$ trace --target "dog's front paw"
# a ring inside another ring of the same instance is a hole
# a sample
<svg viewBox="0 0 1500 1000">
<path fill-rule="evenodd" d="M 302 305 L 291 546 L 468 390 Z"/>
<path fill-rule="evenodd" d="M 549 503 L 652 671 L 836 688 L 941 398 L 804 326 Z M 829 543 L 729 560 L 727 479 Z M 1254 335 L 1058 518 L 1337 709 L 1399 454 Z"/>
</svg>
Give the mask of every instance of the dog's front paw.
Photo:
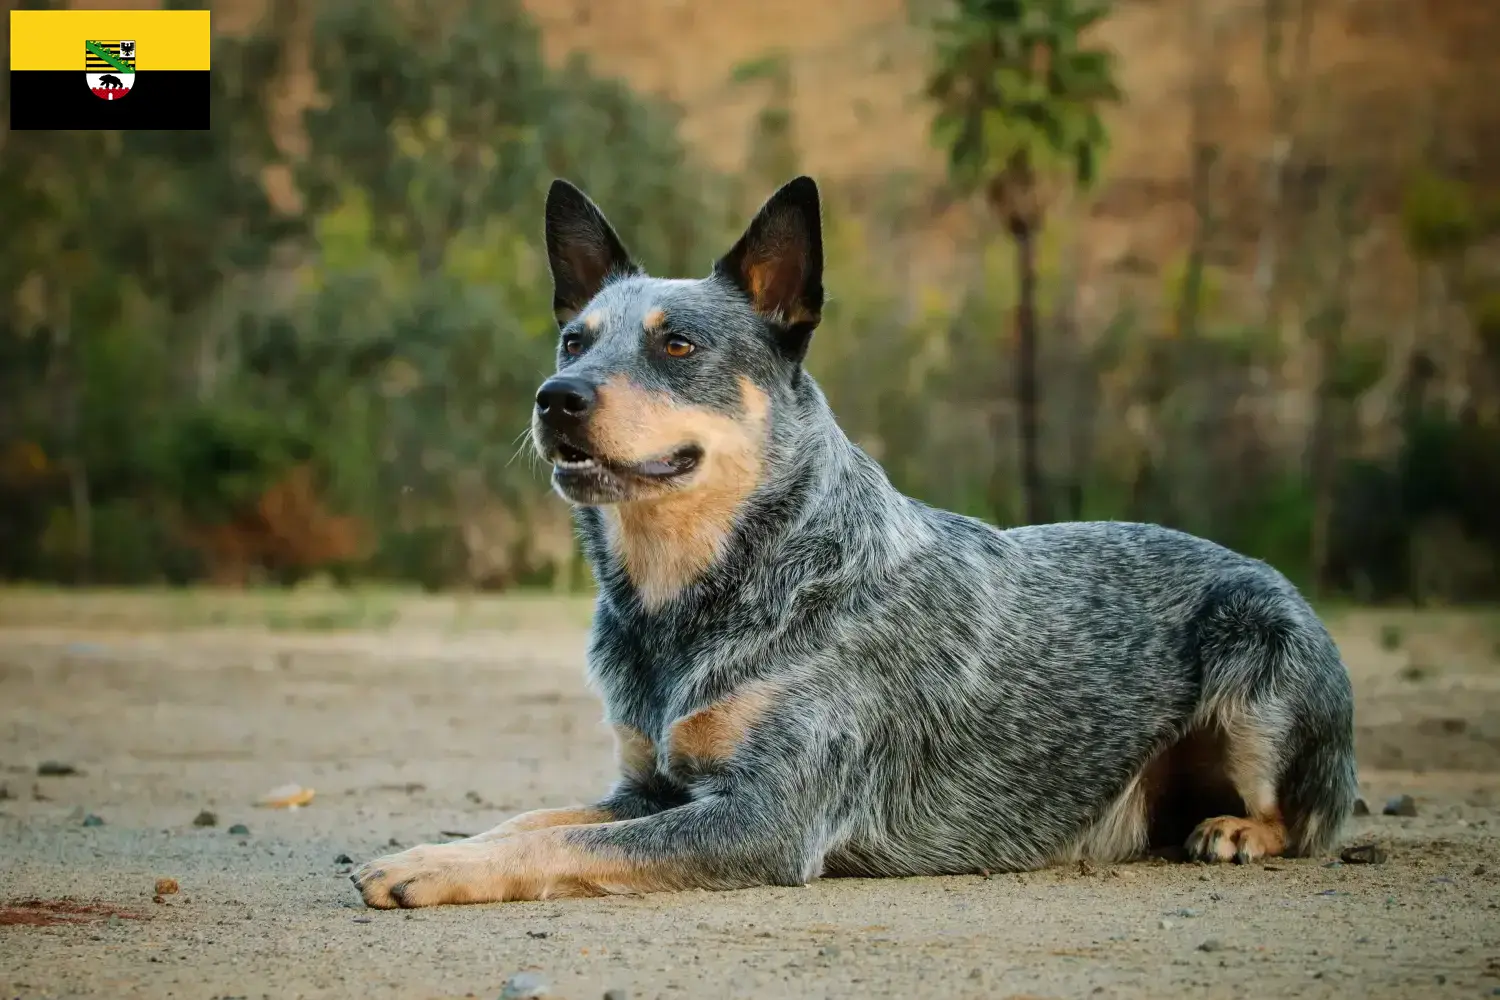
<svg viewBox="0 0 1500 1000">
<path fill-rule="evenodd" d="M 368 906 L 381 909 L 422 907 L 451 903 L 486 901 L 484 866 L 473 845 L 465 844 L 421 845 L 365 863 L 350 876 Z"/>
</svg>

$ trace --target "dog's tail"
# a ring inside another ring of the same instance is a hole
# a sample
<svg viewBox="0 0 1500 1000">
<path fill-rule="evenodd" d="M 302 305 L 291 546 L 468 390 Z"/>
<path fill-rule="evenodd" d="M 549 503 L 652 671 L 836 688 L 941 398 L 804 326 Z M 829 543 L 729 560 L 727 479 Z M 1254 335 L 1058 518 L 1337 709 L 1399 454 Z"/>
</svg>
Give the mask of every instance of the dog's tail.
<svg viewBox="0 0 1500 1000">
<path fill-rule="evenodd" d="M 1304 599 L 1283 579 L 1257 573 L 1220 585 L 1206 602 L 1199 630 L 1203 684 L 1199 721 L 1216 727 L 1226 736 L 1226 766 L 1230 777 L 1251 815 L 1276 816 L 1287 830 L 1286 854 L 1306 856 L 1325 853 L 1335 846 L 1358 792 L 1353 742 L 1353 700 L 1348 674 L 1333 640 Z"/>
</svg>

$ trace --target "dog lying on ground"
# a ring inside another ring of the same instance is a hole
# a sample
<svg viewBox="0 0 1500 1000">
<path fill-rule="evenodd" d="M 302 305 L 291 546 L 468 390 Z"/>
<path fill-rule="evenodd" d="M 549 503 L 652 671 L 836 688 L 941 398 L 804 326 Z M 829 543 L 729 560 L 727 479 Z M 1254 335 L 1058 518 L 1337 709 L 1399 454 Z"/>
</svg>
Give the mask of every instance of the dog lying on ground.
<svg viewBox="0 0 1500 1000">
<path fill-rule="evenodd" d="M 382 908 L 806 882 L 820 876 L 902 876 L 1030 869 L 1080 859 L 1123 861 L 1160 845 L 1185 844 L 1190 858 L 1213 862 L 1323 853 L 1334 846 L 1356 795 L 1350 682 L 1335 644 L 1311 608 L 1278 571 L 1208 541 L 1162 527 L 1114 522 L 1045 524 L 1006 530 L 924 505 L 897 492 L 878 465 L 845 437 L 803 361 L 823 306 L 820 212 L 816 184 L 802 176 L 778 191 L 704 280 L 658 280 L 642 273 L 598 208 L 573 185 L 554 181 L 546 206 L 546 234 L 560 334 L 557 371 L 537 393 L 532 438 L 574 516 L 599 586 L 587 666 L 617 735 L 619 780 L 596 804 L 528 812 L 471 839 L 414 848 L 366 863 L 351 877 L 368 905 Z"/>
</svg>

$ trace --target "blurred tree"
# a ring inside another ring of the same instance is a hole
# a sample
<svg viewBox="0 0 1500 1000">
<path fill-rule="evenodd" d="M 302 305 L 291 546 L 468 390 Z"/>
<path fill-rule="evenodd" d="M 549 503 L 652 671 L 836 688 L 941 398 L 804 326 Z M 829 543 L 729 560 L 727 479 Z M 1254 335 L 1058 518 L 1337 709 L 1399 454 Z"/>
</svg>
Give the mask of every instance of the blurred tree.
<svg viewBox="0 0 1500 1000">
<path fill-rule="evenodd" d="M 661 274 L 704 269 L 727 234 L 718 180 L 693 164 L 678 134 L 676 110 L 595 73 L 581 56 L 554 70 L 542 59 L 539 32 L 518 0 L 461 0 L 435 8 L 361 0 L 331 0 L 315 8 L 311 57 L 322 99 L 307 117 L 309 153 L 299 177 L 316 224 L 301 297 L 291 315 L 262 318 L 253 332 L 267 371 L 266 386 L 320 436 L 337 491 L 381 530 L 380 571 L 431 577 L 462 551 L 470 583 L 504 585 L 528 559 L 511 551 L 551 531 L 571 550 L 571 531 L 523 452 L 533 390 L 552 365 L 556 331 L 539 237 L 543 196 L 553 175 L 568 177 L 604 205 L 640 260 Z"/>
<path fill-rule="evenodd" d="M 785 52 L 777 50 L 741 63 L 730 74 L 730 83 L 739 87 L 763 82 L 766 91 L 764 103 L 750 125 L 747 147 L 746 179 L 758 189 L 748 193 L 752 204 L 745 207 L 753 212 L 766 191 L 773 190 L 800 172 L 792 110 L 793 80 L 790 60 Z"/>
<path fill-rule="evenodd" d="M 607 206 L 642 260 L 661 272 L 704 269 L 729 235 L 723 180 L 693 165 L 678 135 L 676 110 L 593 73 L 580 58 L 553 68 L 542 59 L 537 31 L 518 0 L 405 6 L 362 0 L 278 0 L 246 35 L 215 38 L 211 133 L 0 133 L 0 211 L 9 235 L 0 253 L 0 502 L 13 516 L 0 526 L 0 573 L 132 583 L 160 577 L 170 546 L 214 561 L 200 540 L 247 563 L 222 576 L 247 578 L 349 547 L 326 544 L 349 526 L 330 506 L 357 514 L 377 544 L 368 570 L 450 584 L 465 572 L 450 553 L 493 550 L 478 575 L 511 580 L 512 547 L 533 545 L 532 513 L 560 522 L 561 549 L 572 548 L 562 506 L 546 503 L 545 481 L 515 455 L 535 386 L 550 365 L 554 335 L 544 261 L 538 256 L 542 197 L 554 173 L 576 180 Z M 296 498 L 295 533 L 274 530 L 265 513 L 284 510 Z M 107 530 L 152 541 L 128 546 L 100 537 Z M 472 528 L 479 522 L 504 525 L 493 543 Z"/>
<path fill-rule="evenodd" d="M 1108 5 L 1087 0 L 956 0 L 949 13 L 935 21 L 936 57 L 926 90 L 938 107 L 933 126 L 933 139 L 947 151 L 952 180 L 964 190 L 982 190 L 991 209 L 1004 223 L 1015 244 L 1019 291 L 1016 309 L 1018 422 L 1025 515 L 1033 523 L 1050 520 L 1048 498 L 1041 479 L 1039 449 L 1036 292 L 1036 242 L 1057 183 L 1088 187 L 1095 180 L 1107 137 L 1100 115 L 1101 105 L 1119 99 L 1110 52 L 1085 45 L 1082 34 L 1109 11 Z M 1000 510 L 999 482 L 992 484 L 992 502 Z"/>
<path fill-rule="evenodd" d="M 0 248 L 0 282 L 9 306 L 0 312 L 0 373 L 8 403 L 0 415 L 0 440 L 33 444 L 66 486 L 66 505 L 46 515 L 50 529 L 27 545 L 49 548 L 61 576 L 89 578 L 93 561 L 95 510 L 129 505 L 138 519 L 159 495 L 148 473 L 153 436 L 137 432 L 169 410 L 183 392 L 205 389 L 213 325 L 208 316 L 237 273 L 263 265 L 272 241 L 296 224 L 270 214 L 256 176 L 272 149 L 259 117 L 258 78 L 266 52 L 253 43 L 222 42 L 216 51 L 213 84 L 214 132 L 11 132 L 0 156 L 0 209 L 9 237 Z M 21 504 L 51 504 L 47 488 L 10 498 Z M 17 555 L 18 563 L 38 565 L 35 551 Z"/>
</svg>

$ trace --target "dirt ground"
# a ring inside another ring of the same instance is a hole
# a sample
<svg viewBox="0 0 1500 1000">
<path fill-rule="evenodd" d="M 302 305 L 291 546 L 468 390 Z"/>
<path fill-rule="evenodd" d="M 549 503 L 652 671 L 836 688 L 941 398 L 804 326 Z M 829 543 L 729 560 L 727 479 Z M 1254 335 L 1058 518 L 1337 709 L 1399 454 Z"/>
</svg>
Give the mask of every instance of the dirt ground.
<svg viewBox="0 0 1500 1000">
<path fill-rule="evenodd" d="M 1500 615 L 1348 611 L 1329 615 L 1355 679 L 1363 789 L 1375 815 L 1353 820 L 1345 844 L 1379 843 L 1390 855 L 1383 865 L 1336 864 L 1329 858 L 1222 867 L 1146 862 L 1099 870 L 901 880 L 825 880 L 806 887 L 379 912 L 364 909 L 347 877 L 350 864 L 410 844 L 483 830 L 515 811 L 588 799 L 609 781 L 611 742 L 581 675 L 587 605 L 581 601 L 358 598 L 338 594 L 237 597 L 0 592 L 0 997 L 496 997 L 513 973 L 541 974 L 556 997 L 597 1000 L 610 988 L 634 997 L 1486 997 L 1500 995 Z M 262 792 L 291 781 L 316 789 L 312 804 L 292 811 L 254 807 Z M 1417 816 L 1381 816 L 1387 797 L 1413 795 Z M 176 878 L 181 891 L 152 900 L 160 877 Z M 74 766 L 79 775 L 38 775 L 47 761 Z M 201 810 L 215 813 L 213 826 L 193 825 Z"/>
</svg>

